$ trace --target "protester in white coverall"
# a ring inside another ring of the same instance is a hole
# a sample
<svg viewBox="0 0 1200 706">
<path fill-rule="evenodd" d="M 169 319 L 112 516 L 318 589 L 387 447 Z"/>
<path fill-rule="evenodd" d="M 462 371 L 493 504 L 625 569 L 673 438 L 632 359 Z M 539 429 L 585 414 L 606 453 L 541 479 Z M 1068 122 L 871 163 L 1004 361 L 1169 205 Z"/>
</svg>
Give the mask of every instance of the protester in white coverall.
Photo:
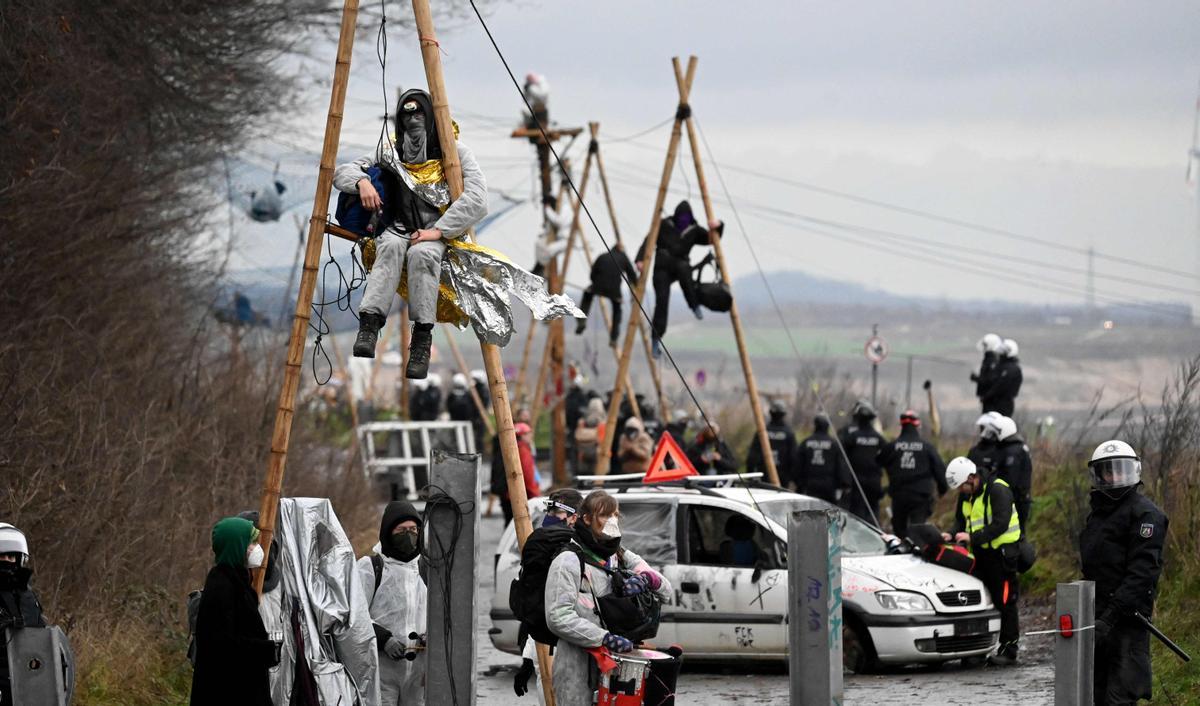
<svg viewBox="0 0 1200 706">
<path fill-rule="evenodd" d="M 626 583 L 625 591 L 652 590 L 666 603 L 670 602 L 673 590 L 669 582 L 636 554 L 620 547 L 619 510 L 616 498 L 603 491 L 595 491 L 587 496 L 580 510 L 580 521 L 575 524 L 576 538 L 570 546 L 572 551 L 562 551 L 551 564 L 546 582 L 545 601 L 547 625 L 560 639 L 555 652 L 553 667 L 553 683 L 557 706 L 591 706 L 598 673 L 593 657 L 585 649 L 602 646 L 616 653 L 633 651 L 634 646 L 627 638 L 610 632 L 600 625 L 595 599 L 614 593 L 609 573 L 591 564 L 616 565 L 619 556 L 620 565 L 638 574 Z M 588 564 L 581 573 L 581 554 Z"/>
<path fill-rule="evenodd" d="M 427 587 L 419 572 L 421 516 L 408 501 L 393 501 L 386 506 L 380 528 L 380 542 L 372 549 L 376 557 L 369 556 L 358 559 L 357 568 L 369 606 L 379 651 L 379 680 L 382 706 L 424 705 L 426 659 L 424 651 L 417 651 L 415 660 L 409 661 L 404 656 L 418 642 L 409 638 L 411 632 L 423 636 L 427 633 Z M 378 584 L 376 580 L 376 565 L 382 563 Z"/>
</svg>

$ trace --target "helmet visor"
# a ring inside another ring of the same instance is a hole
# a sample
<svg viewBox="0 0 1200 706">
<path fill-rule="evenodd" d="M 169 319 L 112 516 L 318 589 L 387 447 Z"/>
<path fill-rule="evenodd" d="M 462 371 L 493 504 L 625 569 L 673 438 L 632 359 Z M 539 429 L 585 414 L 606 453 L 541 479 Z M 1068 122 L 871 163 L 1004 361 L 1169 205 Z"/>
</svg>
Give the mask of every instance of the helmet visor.
<svg viewBox="0 0 1200 706">
<path fill-rule="evenodd" d="M 1140 482 L 1141 462 L 1135 459 L 1129 458 L 1111 458 L 1094 461 L 1090 466 L 1093 488 L 1101 490 L 1113 489 L 1130 487 Z"/>
</svg>

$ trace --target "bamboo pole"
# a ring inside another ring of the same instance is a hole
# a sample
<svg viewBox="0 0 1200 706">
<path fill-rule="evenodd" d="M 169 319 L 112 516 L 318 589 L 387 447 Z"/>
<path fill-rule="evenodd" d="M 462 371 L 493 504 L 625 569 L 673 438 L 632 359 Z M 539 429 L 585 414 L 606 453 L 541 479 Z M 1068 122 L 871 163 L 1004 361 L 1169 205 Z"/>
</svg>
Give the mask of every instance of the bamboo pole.
<svg viewBox="0 0 1200 706">
<path fill-rule="evenodd" d="M 532 531 L 531 520 L 528 511 L 528 500 L 514 430 L 507 388 L 498 346 L 481 343 L 481 350 L 489 381 L 509 494 L 519 546 L 523 548 L 526 539 Z M 429 91 L 432 99 L 439 140 L 443 155 L 443 169 L 452 199 L 459 198 L 463 190 L 463 178 L 458 156 L 441 64 L 438 44 L 428 0 L 412 0 L 414 14 Z M 537 651 L 547 705 L 554 706 L 555 702 L 552 684 L 552 664 L 547 646 L 538 643 Z"/>
<path fill-rule="evenodd" d="M 690 57 L 685 78 L 680 85 L 679 111 L 674 122 L 652 217 L 652 221 L 645 243 L 642 268 L 633 295 L 631 309 L 609 406 L 604 435 L 599 441 L 595 473 L 599 475 L 607 474 L 612 457 L 611 441 L 617 432 L 615 428 L 625 380 L 628 372 L 638 319 L 634 314 L 635 308 L 642 299 L 651 273 L 657 240 L 660 228 L 661 218 L 682 132 L 682 116 L 694 74 L 696 58 Z M 672 62 L 678 77 L 680 64 L 678 57 L 673 57 Z"/>
<path fill-rule="evenodd" d="M 468 379 L 468 390 L 481 417 L 485 424 L 490 435 L 495 435 L 495 426 L 491 419 L 491 415 L 483 402 L 471 380 L 470 370 L 453 336 L 453 332 L 449 324 L 444 324 L 443 328 L 449 347 L 462 375 Z M 476 440 L 481 448 L 483 440 Z"/>
<path fill-rule="evenodd" d="M 519 403 L 532 409 L 537 403 L 527 397 L 529 392 L 527 387 L 529 355 L 535 335 L 537 326 L 537 319 L 531 313 L 529 328 L 528 328 L 517 381 L 517 398 Z M 560 184 L 560 188 L 555 203 L 555 213 L 561 212 L 562 205 L 567 191 L 567 182 L 564 178 Z M 540 377 L 535 384 L 536 389 L 534 399 L 541 398 L 540 390 L 545 378 Z M 542 360 L 539 366 L 539 376 L 543 376 L 546 362 L 544 350 Z M 563 158 L 564 170 L 569 169 L 570 159 Z M 536 425 L 537 418 L 536 414 L 531 416 L 532 423 Z"/>
<path fill-rule="evenodd" d="M 398 374 L 400 379 L 400 404 L 401 420 L 411 421 L 410 396 L 410 384 L 406 374 L 406 370 L 409 357 L 409 347 L 410 329 L 407 302 L 401 309 L 400 330 L 401 364 Z"/>
<path fill-rule="evenodd" d="M 265 570 L 277 519 L 278 508 L 303 360 L 303 356 L 324 236 L 324 228 L 328 215 L 328 205 L 348 83 L 359 0 L 344 0 L 333 81 L 314 200 L 310 220 L 299 293 L 294 310 L 283 380 L 272 433 L 268 466 L 260 503 L 259 540 L 264 552 L 263 568 L 253 571 L 254 589 L 261 594 Z"/>
<path fill-rule="evenodd" d="M 769 481 L 777 487 L 780 483 L 766 428 L 765 418 L 758 394 L 757 386 L 747 348 L 735 297 L 729 313 L 750 399 L 751 408 L 754 418 L 763 459 Z M 694 122 L 689 111 L 685 121 L 698 184 L 707 219 L 710 223 L 716 220 L 706 181 Z M 710 241 L 725 285 L 732 291 L 732 286 L 720 239 L 710 231 Z M 677 64 L 675 72 L 682 102 L 686 102 L 689 88 Z M 694 56 L 689 58 L 689 65 L 697 60 Z"/>
<path fill-rule="evenodd" d="M 669 421 L 669 405 L 663 389 L 659 368 L 653 357 L 649 335 L 636 307 L 636 302 L 631 302 L 629 316 L 637 320 L 639 338 L 641 339 L 648 367 L 658 400 L 661 419 L 665 423 Z M 598 146 L 598 138 L 599 122 L 591 122 L 589 126 L 593 142 L 597 143 L 595 154 L 595 161 L 617 245 L 623 244 L 619 226 L 616 216 L 601 153 Z M 592 262 L 586 238 L 584 238 L 583 243 L 587 257 Z"/>
</svg>

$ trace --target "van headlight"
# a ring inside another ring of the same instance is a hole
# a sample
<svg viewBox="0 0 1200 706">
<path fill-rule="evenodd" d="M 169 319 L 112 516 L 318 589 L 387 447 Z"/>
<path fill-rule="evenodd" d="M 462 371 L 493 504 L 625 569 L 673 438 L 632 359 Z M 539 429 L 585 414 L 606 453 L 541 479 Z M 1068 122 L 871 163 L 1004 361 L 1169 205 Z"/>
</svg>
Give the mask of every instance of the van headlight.
<svg viewBox="0 0 1200 706">
<path fill-rule="evenodd" d="M 879 591 L 874 594 L 882 608 L 887 611 L 911 613 L 919 612 L 934 613 L 934 607 L 926 597 L 919 593 L 904 591 Z"/>
</svg>

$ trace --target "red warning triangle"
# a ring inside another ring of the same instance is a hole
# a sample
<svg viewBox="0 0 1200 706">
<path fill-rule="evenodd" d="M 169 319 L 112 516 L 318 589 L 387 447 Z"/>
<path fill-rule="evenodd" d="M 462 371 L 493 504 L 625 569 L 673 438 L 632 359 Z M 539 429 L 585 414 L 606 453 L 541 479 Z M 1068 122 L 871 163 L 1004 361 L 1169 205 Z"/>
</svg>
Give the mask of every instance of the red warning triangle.
<svg viewBox="0 0 1200 706">
<path fill-rule="evenodd" d="M 660 439 L 642 482 L 647 483 L 672 480 L 699 474 L 669 432 L 664 431 Z M 673 463 L 671 468 L 665 467 L 668 456 Z"/>
</svg>

